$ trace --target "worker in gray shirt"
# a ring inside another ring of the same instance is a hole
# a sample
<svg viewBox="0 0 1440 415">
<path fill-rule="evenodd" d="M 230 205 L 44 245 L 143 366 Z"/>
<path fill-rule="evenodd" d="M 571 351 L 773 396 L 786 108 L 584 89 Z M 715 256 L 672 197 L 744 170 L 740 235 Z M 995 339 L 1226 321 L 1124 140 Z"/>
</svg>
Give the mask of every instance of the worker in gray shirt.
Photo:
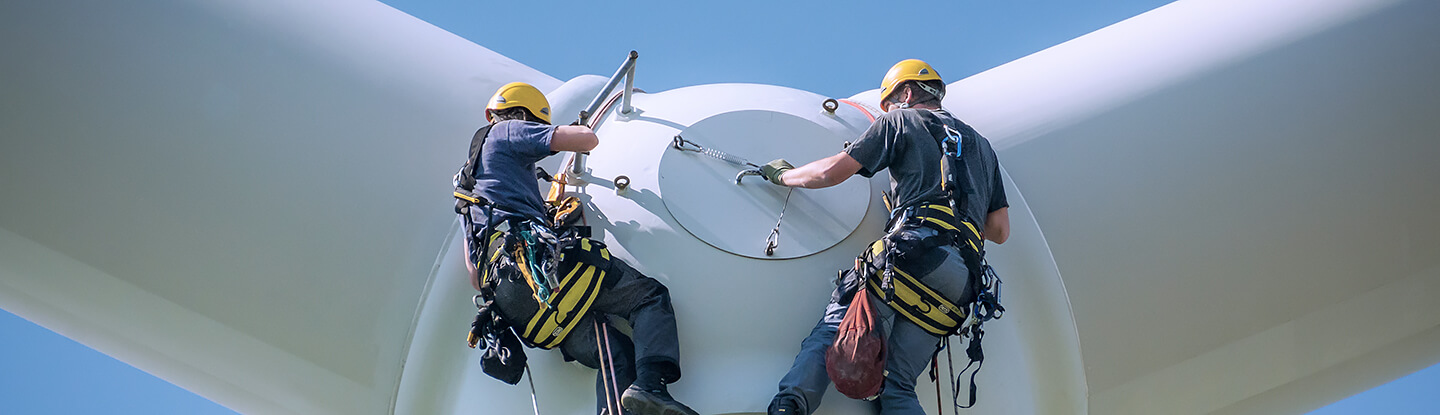
<svg viewBox="0 0 1440 415">
<path fill-rule="evenodd" d="M 837 289 L 820 320 L 805 340 L 790 370 L 779 383 L 779 392 L 769 405 L 769 414 L 810 414 L 816 410 L 830 380 L 826 372 L 826 351 L 835 340 L 837 328 L 849 309 L 850 299 L 860 290 L 872 290 L 871 301 L 886 328 L 888 355 L 884 363 L 883 385 L 876 399 L 882 415 L 924 414 L 914 391 L 916 380 L 937 350 L 942 338 L 957 331 L 966 311 L 963 306 L 975 300 L 978 260 L 984 240 L 1002 244 L 1009 235 L 1008 206 L 996 156 L 988 141 L 940 107 L 946 86 L 934 69 L 921 60 L 910 59 L 895 64 L 881 82 L 881 108 L 886 111 L 844 152 L 796 168 L 781 158 L 762 167 L 762 176 L 780 186 L 818 188 L 834 186 L 857 174 L 868 177 L 888 168 L 893 200 L 887 240 L 930 242 L 895 245 L 886 242 L 887 254 L 919 284 L 939 295 L 938 301 L 959 305 L 959 314 L 931 319 L 909 313 L 897 319 L 896 310 L 905 311 L 905 304 L 897 303 L 888 285 L 882 290 L 876 273 L 851 272 Z M 942 168 L 943 137 L 955 137 L 958 169 L 952 189 L 946 189 Z"/>
</svg>

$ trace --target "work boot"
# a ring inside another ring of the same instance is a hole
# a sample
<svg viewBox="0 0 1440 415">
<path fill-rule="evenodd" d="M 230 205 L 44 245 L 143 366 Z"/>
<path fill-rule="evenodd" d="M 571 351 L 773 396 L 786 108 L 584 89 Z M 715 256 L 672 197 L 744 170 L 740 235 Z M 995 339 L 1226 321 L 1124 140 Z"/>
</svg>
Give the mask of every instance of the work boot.
<svg viewBox="0 0 1440 415">
<path fill-rule="evenodd" d="M 782 404 L 772 408 L 768 411 L 768 415 L 803 415 L 799 409 L 787 403 L 788 404 Z"/>
<path fill-rule="evenodd" d="M 793 399 L 783 398 L 777 398 L 769 405 L 767 412 L 768 415 L 805 415 L 798 404 Z"/>
<path fill-rule="evenodd" d="M 665 388 L 646 390 L 634 385 L 632 385 L 623 392 L 621 399 L 621 406 L 637 415 L 699 415 L 696 411 L 677 401 L 672 397 Z"/>
</svg>

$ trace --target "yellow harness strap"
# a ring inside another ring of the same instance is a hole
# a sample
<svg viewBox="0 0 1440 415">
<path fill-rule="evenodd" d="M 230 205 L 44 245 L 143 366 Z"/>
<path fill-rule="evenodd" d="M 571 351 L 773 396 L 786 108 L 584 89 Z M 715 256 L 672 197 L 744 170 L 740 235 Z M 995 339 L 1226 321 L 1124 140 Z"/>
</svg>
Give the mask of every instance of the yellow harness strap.
<svg viewBox="0 0 1440 415">
<path fill-rule="evenodd" d="M 610 255 L 602 244 L 583 238 L 564 253 L 566 260 L 560 264 L 560 272 L 566 274 L 551 294 L 549 304 L 540 303 L 539 311 L 532 317 L 519 334 L 526 341 L 538 347 L 549 349 L 559 345 L 588 311 L 604 283 L 609 267 Z M 534 279 L 529 274 L 525 273 L 526 279 Z"/>
<path fill-rule="evenodd" d="M 882 285 L 883 269 L 878 269 L 886 252 L 890 249 L 886 238 L 873 242 L 870 248 L 860 259 L 867 272 L 867 287 L 879 298 L 899 313 L 929 333 L 939 336 L 946 336 L 957 332 L 965 322 L 967 310 L 953 303 L 898 266 L 893 267 L 895 272 L 891 277 L 893 296 L 887 297 Z M 931 204 L 920 207 L 913 220 L 919 220 L 921 224 L 943 231 L 956 231 L 961 237 L 961 245 L 977 251 L 984 245 L 975 227 L 968 222 L 957 222 L 962 225 L 957 228 L 953 212 L 947 205 Z"/>
</svg>

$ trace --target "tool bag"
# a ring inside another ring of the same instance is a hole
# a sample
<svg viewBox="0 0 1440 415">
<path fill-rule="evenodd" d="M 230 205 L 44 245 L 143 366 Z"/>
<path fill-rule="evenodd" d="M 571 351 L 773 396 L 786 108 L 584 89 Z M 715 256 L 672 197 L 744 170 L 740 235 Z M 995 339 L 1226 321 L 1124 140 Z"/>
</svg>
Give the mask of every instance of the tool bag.
<svg viewBox="0 0 1440 415">
<path fill-rule="evenodd" d="M 554 246 L 557 265 L 545 275 L 536 274 L 524 256 L 524 244 L 517 244 L 514 252 L 507 256 L 515 261 L 501 261 L 501 267 L 512 267 L 510 273 L 517 281 L 510 281 L 511 297 L 529 294 L 530 301 L 513 301 L 514 308 L 524 310 L 517 315 L 507 316 L 515 325 L 516 332 L 529 346 L 550 349 L 558 346 L 575 327 L 589 310 L 600 291 L 613 285 L 610 254 L 602 242 L 578 236 Z M 553 282 L 546 281 L 553 277 L 557 279 Z M 549 293 L 542 297 L 541 292 Z"/>
<path fill-rule="evenodd" d="M 883 386 L 885 375 L 885 363 L 887 356 L 887 340 L 883 334 L 878 316 L 871 303 L 867 290 L 859 289 L 854 295 L 846 315 L 838 327 L 834 343 L 827 350 L 825 360 L 826 371 L 837 391 L 851 398 L 858 399 L 872 399 L 878 395 Z"/>
<path fill-rule="evenodd" d="M 468 339 L 469 348 L 476 348 L 482 341 L 484 345 L 481 360 L 482 371 L 488 375 L 508 384 L 514 385 L 518 383 L 524 373 L 527 361 L 527 357 L 519 340 L 509 325 L 495 311 L 492 301 L 479 302 L 484 296 L 476 295 L 478 312 Z"/>
</svg>

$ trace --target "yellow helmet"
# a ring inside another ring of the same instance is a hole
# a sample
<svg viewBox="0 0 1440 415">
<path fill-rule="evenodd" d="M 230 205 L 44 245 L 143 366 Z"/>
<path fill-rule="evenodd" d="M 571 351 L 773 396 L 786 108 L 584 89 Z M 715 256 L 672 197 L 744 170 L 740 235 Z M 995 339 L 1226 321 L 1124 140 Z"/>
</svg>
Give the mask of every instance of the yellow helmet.
<svg viewBox="0 0 1440 415">
<path fill-rule="evenodd" d="M 940 75 L 926 62 L 916 59 L 906 59 L 892 66 L 882 80 L 879 100 L 883 103 L 899 84 L 905 81 L 918 81 L 941 80 Z"/>
<path fill-rule="evenodd" d="M 547 124 L 551 123 L 549 104 L 543 93 L 533 86 L 523 82 L 512 82 L 499 88 L 487 105 L 486 116 L 487 122 L 493 122 L 491 111 L 499 110 L 516 107 L 523 107 Z"/>
</svg>

